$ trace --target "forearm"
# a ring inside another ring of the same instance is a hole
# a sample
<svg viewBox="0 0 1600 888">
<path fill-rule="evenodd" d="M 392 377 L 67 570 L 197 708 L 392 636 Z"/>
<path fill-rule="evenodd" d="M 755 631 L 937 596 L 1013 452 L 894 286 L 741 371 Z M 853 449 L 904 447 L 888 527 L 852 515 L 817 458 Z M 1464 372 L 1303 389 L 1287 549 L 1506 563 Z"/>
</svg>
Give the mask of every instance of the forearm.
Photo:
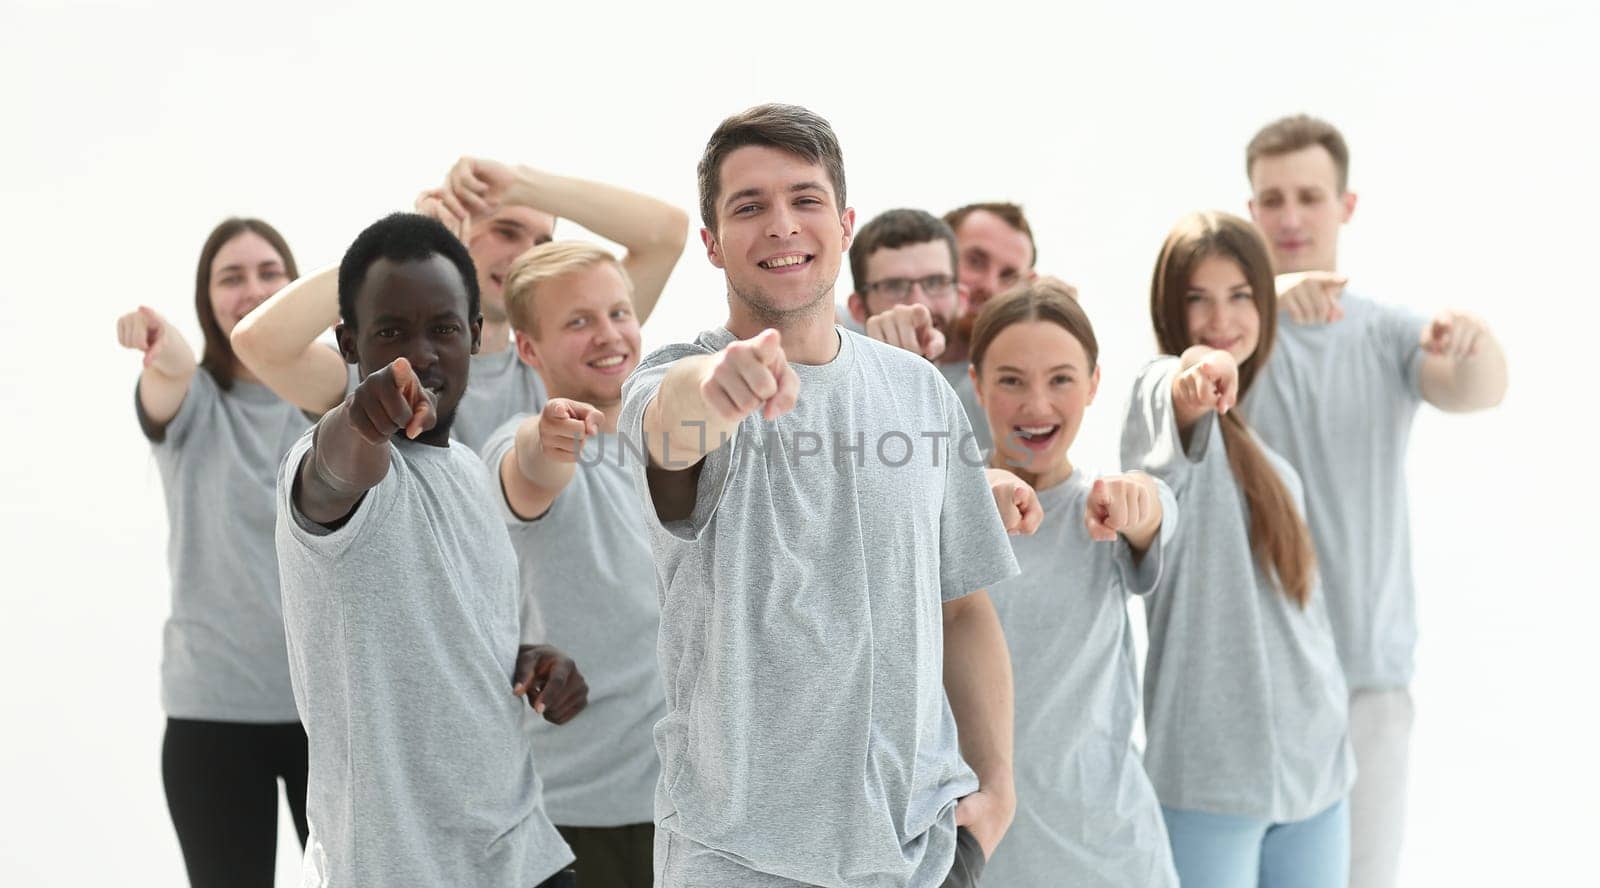
<svg viewBox="0 0 1600 888">
<path fill-rule="evenodd" d="M 382 481 L 389 469 L 390 453 L 388 440 L 371 443 L 358 433 L 347 416 L 351 404 L 348 400 L 328 412 L 317 423 L 312 446 L 301 464 L 296 504 L 308 518 L 323 525 L 343 519 L 368 491 Z"/>
<path fill-rule="evenodd" d="M 1477 340 L 1475 353 L 1458 361 L 1443 357 L 1429 357 L 1428 362 L 1437 362 L 1437 369 L 1432 370 L 1424 364 L 1424 395 L 1430 403 L 1447 412 L 1467 412 L 1494 407 L 1502 401 L 1508 385 L 1508 370 L 1505 354 L 1499 342 L 1490 334 L 1486 333 Z"/>
<path fill-rule="evenodd" d="M 671 272 L 684 248 L 688 221 L 686 213 L 676 207 L 646 195 L 610 185 L 553 174 L 527 166 L 517 167 L 517 182 L 508 195 L 508 202 L 523 204 L 572 221 L 626 248 L 623 264 L 633 280 L 635 311 L 642 322 L 651 313 Z"/>
<path fill-rule="evenodd" d="M 682 250 L 686 217 L 682 210 L 648 196 L 610 185 L 554 174 L 524 165 L 517 167 L 517 182 L 507 194 L 507 202 L 525 205 L 574 222 L 635 252 Z"/>
<path fill-rule="evenodd" d="M 1009 654 L 996 611 L 986 591 L 981 590 L 945 605 L 944 636 L 944 685 L 957 726 L 962 756 L 977 774 L 982 790 L 1009 797 L 1013 794 L 1013 687 Z"/>
<path fill-rule="evenodd" d="M 652 463 L 656 466 L 674 470 L 686 469 L 697 463 L 733 434 L 738 424 L 720 418 L 702 394 L 702 378 L 711 357 L 694 357 L 680 360 L 668 370 L 655 397 L 647 407 L 643 419 L 645 442 Z"/>
<path fill-rule="evenodd" d="M 193 351 L 184 338 L 169 327 L 164 334 L 166 339 L 156 359 L 140 373 L 138 387 L 138 395 L 141 406 L 148 420 L 159 425 L 169 422 L 177 413 L 186 397 L 198 365 Z"/>
<path fill-rule="evenodd" d="M 232 347 L 241 362 L 275 392 L 302 409 L 315 413 L 326 411 L 344 396 L 346 385 L 346 369 L 340 356 L 316 342 L 319 337 L 339 320 L 336 265 L 302 277 L 279 291 L 241 320 L 231 335 Z"/>
<path fill-rule="evenodd" d="M 507 452 L 500 465 L 500 480 L 508 502 L 516 514 L 526 520 L 538 519 L 547 512 L 554 501 L 575 476 L 576 464 L 557 461 L 548 457 L 540 445 L 539 416 L 534 415 L 519 425 L 513 449 Z"/>
</svg>

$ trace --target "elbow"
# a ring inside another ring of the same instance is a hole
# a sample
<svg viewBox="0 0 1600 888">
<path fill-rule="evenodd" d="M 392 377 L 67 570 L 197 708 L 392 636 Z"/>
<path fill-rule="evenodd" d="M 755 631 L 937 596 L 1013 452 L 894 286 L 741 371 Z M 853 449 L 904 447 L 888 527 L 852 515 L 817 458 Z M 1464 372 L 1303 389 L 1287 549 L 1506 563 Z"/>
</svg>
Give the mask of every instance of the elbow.
<svg viewBox="0 0 1600 888">
<path fill-rule="evenodd" d="M 641 246 L 649 250 L 670 253 L 675 256 L 680 255 L 687 243 L 689 220 L 688 214 L 678 207 L 663 204 L 663 211 L 660 223 L 652 228 L 650 240 Z"/>
<path fill-rule="evenodd" d="M 228 340 L 237 359 L 253 373 L 260 373 L 260 368 L 263 361 L 262 349 L 264 345 L 263 338 L 252 322 L 255 318 L 248 316 L 238 322 Z"/>
</svg>

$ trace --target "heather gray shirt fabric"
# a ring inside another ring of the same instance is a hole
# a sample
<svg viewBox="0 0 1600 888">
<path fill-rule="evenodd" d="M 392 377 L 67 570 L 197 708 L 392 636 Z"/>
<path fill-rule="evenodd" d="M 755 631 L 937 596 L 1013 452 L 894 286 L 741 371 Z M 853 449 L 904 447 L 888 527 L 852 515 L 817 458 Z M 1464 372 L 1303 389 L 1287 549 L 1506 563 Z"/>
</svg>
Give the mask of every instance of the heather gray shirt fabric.
<svg viewBox="0 0 1600 888">
<path fill-rule="evenodd" d="M 1018 805 L 1014 822 L 988 862 L 983 881 L 1008 888 L 1178 886 L 1159 803 L 1131 739 L 1140 703 L 1137 669 L 1127 605 L 1129 594 L 1149 594 L 1160 579 L 1164 554 L 1181 520 L 1170 488 L 1157 480 L 1164 515 L 1160 534 L 1137 564 L 1124 538 L 1110 544 L 1090 539 L 1083 518 L 1094 477 L 1080 468 L 1062 483 L 1037 492 L 1045 518 L 1034 535 L 1010 537 L 1022 573 L 991 589 L 1010 649 L 1015 690 L 1015 770 Z"/>
<path fill-rule="evenodd" d="M 301 412 L 259 384 L 237 380 L 230 391 L 223 391 L 204 368 L 197 370 L 176 416 L 157 431 L 135 398 L 136 413 L 150 442 L 163 484 L 169 527 L 167 550 L 172 610 L 163 630 L 162 701 L 166 714 L 175 718 L 238 722 L 292 722 L 298 719 L 290 683 L 279 594 L 278 566 L 273 544 L 275 472 L 281 457 L 310 423 Z"/>
<path fill-rule="evenodd" d="M 548 399 L 544 385 L 537 371 L 519 359 L 514 346 L 496 352 L 475 354 L 471 358 L 468 386 L 460 399 L 451 429 L 451 437 L 465 444 L 474 452 L 480 452 L 490 435 L 509 419 L 518 415 L 541 410 Z"/>
<path fill-rule="evenodd" d="M 551 640 L 578 663 L 589 686 L 588 704 L 580 718 L 560 727 L 537 718 L 528 720 L 548 813 L 558 825 L 607 827 L 651 822 L 659 767 L 652 730 L 666 710 L 656 650 L 659 615 L 653 557 L 637 492 L 616 434 L 603 434 L 586 441 L 574 477 L 543 516 L 527 522 L 518 517 L 500 495 L 500 511 L 507 524 L 520 566 L 524 643 Z M 495 479 L 503 458 L 514 448 L 518 416 L 492 435 L 483 452 Z"/>
<path fill-rule="evenodd" d="M 1417 632 L 1406 475 L 1406 453 L 1414 417 L 1421 402 L 1420 370 L 1424 354 L 1419 344 L 1426 320 L 1401 309 L 1383 306 L 1347 292 L 1340 299 L 1346 317 L 1336 323 L 1300 326 L 1280 318 L 1275 350 L 1241 407 L 1260 436 L 1295 467 L 1307 487 L 1308 522 L 1316 545 L 1328 607 L 1347 683 L 1352 690 L 1399 688 L 1410 683 Z"/>
<path fill-rule="evenodd" d="M 643 459 L 629 461 L 651 525 L 662 614 L 660 653 L 669 714 L 655 729 L 663 769 L 657 797 L 657 825 L 679 840 L 722 854 L 736 875 L 707 881 L 698 888 L 757 884 L 743 869 L 820 886 L 937 886 L 955 859 L 954 803 L 978 784 L 961 758 L 942 678 L 944 651 L 942 604 L 1014 574 L 1017 570 L 980 464 L 957 458 L 953 438 L 968 425 L 952 390 L 924 358 L 839 329 L 840 352 L 825 365 L 792 364 L 801 384 L 796 409 L 772 422 L 753 414 L 704 461 L 692 518 L 661 526 L 650 503 Z M 642 416 L 673 361 L 716 352 L 734 340 L 724 328 L 650 354 L 625 385 L 620 430 L 629 441 L 642 441 Z"/>
<path fill-rule="evenodd" d="M 1146 366 L 1136 380 L 1121 445 L 1123 466 L 1155 474 L 1171 485 L 1183 514 L 1183 525 L 1167 552 L 1163 580 L 1146 601 L 1150 641 L 1145 672 L 1146 768 L 1163 806 L 1285 822 L 1310 818 L 1346 796 L 1354 778 L 1354 761 L 1347 742 L 1347 697 L 1321 587 L 1314 583 L 1309 605 L 1301 610 L 1258 565 L 1251 549 L 1243 495 L 1231 472 L 1216 413 L 1208 414 L 1194 428 L 1187 454 L 1177 430 L 1170 387 L 1179 366 L 1178 358 L 1160 357 Z M 1295 470 L 1264 445 L 1262 449 L 1297 503 L 1304 502 Z"/>
<path fill-rule="evenodd" d="M 290 500 L 294 479 L 313 438 L 309 433 L 291 448 L 278 477 L 277 549 L 282 571 L 283 606 L 295 696 L 309 739 L 308 840 L 304 859 L 303 884 L 335 886 L 534 886 L 574 859 L 545 814 L 524 721 L 538 716 L 510 689 L 519 639 L 517 564 L 482 461 L 459 441 L 446 448 L 398 440 L 390 446 L 391 465 L 383 481 L 367 493 L 345 525 L 331 533 L 305 518 Z"/>
<path fill-rule="evenodd" d="M 984 454 L 992 450 L 992 439 L 986 414 L 977 399 L 974 384 L 968 371 L 970 362 L 963 362 L 935 364 L 956 393 L 965 413 L 978 447 Z"/>
</svg>

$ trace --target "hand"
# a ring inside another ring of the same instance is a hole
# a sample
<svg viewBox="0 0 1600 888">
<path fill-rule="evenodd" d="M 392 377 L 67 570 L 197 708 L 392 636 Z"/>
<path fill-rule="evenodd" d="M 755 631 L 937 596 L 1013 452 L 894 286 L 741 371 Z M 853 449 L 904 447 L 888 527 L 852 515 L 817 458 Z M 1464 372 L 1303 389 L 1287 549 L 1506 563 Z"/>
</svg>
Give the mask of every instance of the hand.
<svg viewBox="0 0 1600 888">
<path fill-rule="evenodd" d="M 486 216 L 494 212 L 505 198 L 508 191 L 517 178 L 516 171 L 512 167 L 493 160 L 463 156 L 458 160 L 447 175 L 442 197 L 443 202 L 454 213 L 462 218 Z"/>
<path fill-rule="evenodd" d="M 1424 328 L 1420 342 L 1422 349 L 1431 354 L 1445 356 L 1457 361 L 1472 357 L 1477 353 L 1479 340 L 1488 333 L 1488 327 L 1480 318 L 1461 312 L 1446 310 L 1441 312 Z"/>
<path fill-rule="evenodd" d="M 788 363 L 781 344 L 781 335 L 777 330 L 769 328 L 751 339 L 733 342 L 708 362 L 700 383 L 700 395 L 717 416 L 727 422 L 736 423 L 759 408 L 764 419 L 772 420 L 792 410 L 797 402 L 799 387 L 798 377 Z"/>
<path fill-rule="evenodd" d="M 149 368 L 162 356 L 166 342 L 167 323 L 161 315 L 146 306 L 140 306 L 136 310 L 118 317 L 117 332 L 119 344 L 123 347 L 144 352 L 143 367 Z"/>
<path fill-rule="evenodd" d="M 414 208 L 417 213 L 433 218 L 442 223 L 459 240 L 466 242 L 469 217 L 463 213 L 458 213 L 445 203 L 446 190 L 442 188 L 433 188 L 425 190 L 419 194 L 414 203 Z"/>
<path fill-rule="evenodd" d="M 933 361 L 944 351 L 946 344 L 944 334 L 934 327 L 932 313 L 925 305 L 915 303 L 897 305 L 868 319 L 865 326 L 866 333 L 869 337 L 920 355 Z"/>
<path fill-rule="evenodd" d="M 1197 416 L 1211 410 L 1225 415 L 1236 403 L 1238 386 L 1238 366 L 1232 355 L 1226 351 L 1199 346 L 1187 350 L 1183 358 L 1184 369 L 1173 379 L 1172 390 L 1174 405 L 1180 415 Z"/>
<path fill-rule="evenodd" d="M 588 685 L 573 660 L 554 646 L 542 645 L 524 645 L 519 647 L 513 680 L 513 695 L 527 697 L 531 707 L 549 722 L 559 725 L 569 721 L 587 706 Z"/>
<path fill-rule="evenodd" d="M 1143 527 L 1160 517 L 1160 504 L 1148 481 L 1136 472 L 1099 478 L 1094 482 L 1086 503 L 1084 522 L 1091 539 L 1102 542 L 1115 542 L 1119 533 Z"/>
<path fill-rule="evenodd" d="M 605 416 L 601 411 L 586 403 L 564 398 L 551 398 L 541 412 L 539 422 L 539 445 L 543 454 L 551 460 L 564 463 L 575 463 L 586 439 L 599 434 Z"/>
<path fill-rule="evenodd" d="M 1012 473 L 1003 469 L 989 468 L 985 473 L 1005 530 L 1012 535 L 1032 535 L 1042 523 L 1043 513 L 1035 491 L 1032 487 Z"/>
<path fill-rule="evenodd" d="M 955 815 L 956 827 L 966 827 L 980 845 L 986 860 L 992 857 L 993 852 L 1011 825 L 1015 812 L 1015 798 L 1002 798 L 1001 794 L 982 788 L 958 800 Z"/>
<path fill-rule="evenodd" d="M 1339 298 L 1347 283 L 1347 277 L 1336 273 L 1321 271 L 1310 271 L 1278 275 L 1275 280 L 1279 310 L 1288 315 L 1291 322 L 1298 325 L 1331 323 L 1342 319 L 1344 314 Z"/>
<path fill-rule="evenodd" d="M 370 444 L 379 444 L 401 430 L 411 439 L 434 427 L 437 421 L 435 396 L 419 379 L 406 358 L 400 357 L 383 369 L 373 373 L 363 380 L 350 397 L 345 410 L 346 417 L 359 435 Z"/>
</svg>

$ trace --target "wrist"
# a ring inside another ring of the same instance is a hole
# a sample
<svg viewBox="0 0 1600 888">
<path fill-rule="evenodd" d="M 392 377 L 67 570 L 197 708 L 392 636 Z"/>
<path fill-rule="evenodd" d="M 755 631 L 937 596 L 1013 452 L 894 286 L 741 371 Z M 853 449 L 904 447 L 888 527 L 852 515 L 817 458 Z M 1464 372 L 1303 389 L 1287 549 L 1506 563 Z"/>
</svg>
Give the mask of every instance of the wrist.
<svg viewBox="0 0 1600 888">
<path fill-rule="evenodd" d="M 518 205 L 538 209 L 543 186 L 549 175 L 533 167 L 523 164 L 513 167 L 514 176 L 505 196 L 505 203 Z"/>
</svg>

